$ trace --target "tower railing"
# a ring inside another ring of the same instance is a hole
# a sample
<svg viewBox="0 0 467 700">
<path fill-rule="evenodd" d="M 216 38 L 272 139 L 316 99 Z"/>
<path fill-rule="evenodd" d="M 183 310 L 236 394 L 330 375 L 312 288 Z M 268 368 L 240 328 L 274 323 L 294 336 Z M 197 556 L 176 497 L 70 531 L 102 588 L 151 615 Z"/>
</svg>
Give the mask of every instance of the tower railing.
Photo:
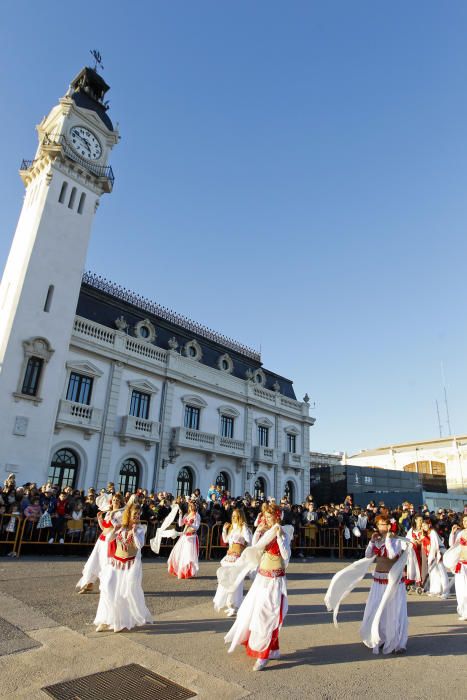
<svg viewBox="0 0 467 700">
<path fill-rule="evenodd" d="M 64 155 L 78 164 L 91 172 L 97 177 L 107 179 L 113 186 L 115 178 L 113 171 L 111 166 L 104 166 L 93 163 L 79 156 L 72 148 L 63 134 L 55 135 L 45 134 L 41 142 L 41 146 L 47 149 L 59 147 L 62 151 Z M 20 170 L 27 170 L 34 166 L 35 160 L 22 160 Z"/>
</svg>

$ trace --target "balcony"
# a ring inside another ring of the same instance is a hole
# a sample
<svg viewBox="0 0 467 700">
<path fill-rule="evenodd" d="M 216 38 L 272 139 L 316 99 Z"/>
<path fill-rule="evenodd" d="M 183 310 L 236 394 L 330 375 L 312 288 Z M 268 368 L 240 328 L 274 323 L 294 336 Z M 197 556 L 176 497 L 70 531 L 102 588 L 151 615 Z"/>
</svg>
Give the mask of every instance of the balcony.
<svg viewBox="0 0 467 700">
<path fill-rule="evenodd" d="M 302 455 L 298 453 L 293 453 L 287 452 L 283 454 L 283 465 L 284 469 L 304 469 L 304 459 Z"/>
<path fill-rule="evenodd" d="M 160 422 L 149 420 L 131 415 L 121 416 L 121 422 L 120 431 L 116 433 L 120 440 L 121 445 L 126 444 L 128 440 L 135 440 L 144 442 L 146 449 L 150 449 L 152 445 L 159 441 L 160 429 Z"/>
<path fill-rule="evenodd" d="M 216 434 L 208 433 L 181 427 L 172 430 L 172 445 L 175 449 L 179 448 L 185 448 L 194 449 L 215 454 L 219 453 L 236 457 L 245 457 L 245 445 L 244 441 L 220 436 Z"/>
<path fill-rule="evenodd" d="M 84 430 L 84 436 L 88 439 L 94 433 L 100 432 L 102 428 L 102 423 L 103 411 L 87 405 L 66 400 L 59 401 L 59 408 L 56 423 L 55 431 L 57 432 L 64 427 L 72 427 Z"/>
<path fill-rule="evenodd" d="M 265 446 L 254 446 L 253 451 L 253 457 L 254 461 L 263 463 L 269 465 L 275 464 L 278 462 L 276 450 Z"/>
</svg>

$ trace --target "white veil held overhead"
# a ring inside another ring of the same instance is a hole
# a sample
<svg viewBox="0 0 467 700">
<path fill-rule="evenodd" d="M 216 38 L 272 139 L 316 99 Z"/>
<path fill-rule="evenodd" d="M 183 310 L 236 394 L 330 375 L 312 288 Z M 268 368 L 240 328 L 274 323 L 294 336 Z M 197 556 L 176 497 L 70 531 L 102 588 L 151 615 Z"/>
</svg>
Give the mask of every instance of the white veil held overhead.
<svg viewBox="0 0 467 700">
<path fill-rule="evenodd" d="M 155 537 L 150 540 L 150 544 L 151 550 L 155 553 L 159 555 L 162 537 L 163 538 L 175 539 L 182 534 L 175 529 L 169 527 L 174 521 L 179 509 L 178 504 L 173 504 L 170 512 L 166 517 L 156 532 Z"/>
</svg>

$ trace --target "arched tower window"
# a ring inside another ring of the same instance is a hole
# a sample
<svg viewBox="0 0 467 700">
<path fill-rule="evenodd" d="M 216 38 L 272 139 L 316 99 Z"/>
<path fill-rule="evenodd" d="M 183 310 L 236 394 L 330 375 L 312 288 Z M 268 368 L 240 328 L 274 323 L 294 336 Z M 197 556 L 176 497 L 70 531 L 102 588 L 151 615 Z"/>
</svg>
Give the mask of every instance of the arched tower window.
<svg viewBox="0 0 467 700">
<path fill-rule="evenodd" d="M 73 187 L 71 191 L 70 197 L 69 199 L 68 208 L 73 209 L 76 197 L 77 190 L 76 187 Z"/>
<path fill-rule="evenodd" d="M 54 290 L 54 285 L 49 285 L 44 306 L 44 312 L 50 312 Z"/>
<path fill-rule="evenodd" d="M 84 207 L 86 198 L 86 194 L 83 192 L 80 196 L 78 207 L 78 214 L 82 214 Z"/>
<path fill-rule="evenodd" d="M 64 181 L 61 188 L 59 198 L 59 203 L 64 203 L 68 186 L 68 182 Z"/>
<path fill-rule="evenodd" d="M 255 482 L 254 487 L 254 497 L 257 501 L 257 499 L 262 499 L 266 498 L 266 485 L 265 481 L 263 477 L 258 477 Z"/>
<path fill-rule="evenodd" d="M 177 496 L 190 496 L 193 491 L 193 473 L 191 469 L 187 467 L 183 467 L 179 472 L 177 478 Z"/>
<path fill-rule="evenodd" d="M 48 476 L 48 481 L 62 489 L 68 486 L 75 487 L 78 473 L 79 463 L 78 457 L 74 451 L 68 448 L 64 448 L 59 450 L 53 455 L 49 469 Z"/>
<path fill-rule="evenodd" d="M 284 497 L 287 498 L 288 502 L 293 505 L 295 496 L 294 489 L 294 485 L 292 481 L 287 481 L 284 488 Z"/>
<path fill-rule="evenodd" d="M 131 458 L 124 461 L 119 472 L 119 485 L 118 490 L 124 494 L 128 492 L 132 493 L 136 492 L 139 484 L 140 474 L 140 467 L 137 461 Z"/>
<path fill-rule="evenodd" d="M 226 491 L 230 490 L 229 480 L 229 476 L 228 475 L 225 471 L 221 471 L 217 477 L 216 480 L 216 486 L 221 486 L 219 487 L 223 490 L 221 491 Z"/>
</svg>

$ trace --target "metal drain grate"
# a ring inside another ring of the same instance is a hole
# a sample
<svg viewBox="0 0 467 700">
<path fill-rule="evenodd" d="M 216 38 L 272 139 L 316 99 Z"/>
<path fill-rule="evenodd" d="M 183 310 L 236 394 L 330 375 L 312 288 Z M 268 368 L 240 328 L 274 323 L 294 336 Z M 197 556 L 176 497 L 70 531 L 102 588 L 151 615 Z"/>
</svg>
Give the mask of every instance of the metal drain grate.
<svg viewBox="0 0 467 700">
<path fill-rule="evenodd" d="M 52 697 L 58 700 L 182 700 L 195 697 L 196 693 L 173 682 L 137 664 L 130 664 L 103 672 L 101 672 L 42 688 L 42 690 Z"/>
</svg>

